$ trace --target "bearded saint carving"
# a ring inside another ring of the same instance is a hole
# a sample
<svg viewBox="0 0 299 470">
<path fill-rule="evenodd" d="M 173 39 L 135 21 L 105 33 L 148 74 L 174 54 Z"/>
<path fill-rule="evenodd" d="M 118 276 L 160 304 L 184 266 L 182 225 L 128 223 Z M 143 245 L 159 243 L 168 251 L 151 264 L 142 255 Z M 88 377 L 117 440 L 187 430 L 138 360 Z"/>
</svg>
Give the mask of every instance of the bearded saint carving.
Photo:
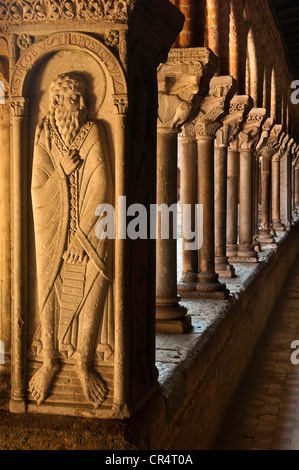
<svg viewBox="0 0 299 470">
<path fill-rule="evenodd" d="M 96 348 L 113 350 L 113 330 L 107 300 L 111 292 L 112 270 L 111 241 L 97 238 L 95 228 L 98 219 L 95 215 L 96 206 L 112 202 L 112 181 L 104 131 L 98 122 L 87 121 L 87 109 L 85 101 L 86 86 L 83 77 L 74 73 L 58 75 L 50 87 L 50 105 L 49 112 L 37 127 L 33 162 L 32 193 L 38 284 L 38 294 L 41 323 L 40 346 L 43 364 L 30 381 L 29 388 L 34 399 L 40 404 L 47 398 L 62 358 L 75 360 L 75 367 L 86 398 L 97 408 L 107 396 L 107 387 L 99 373 L 93 367 L 93 360 Z"/>
</svg>

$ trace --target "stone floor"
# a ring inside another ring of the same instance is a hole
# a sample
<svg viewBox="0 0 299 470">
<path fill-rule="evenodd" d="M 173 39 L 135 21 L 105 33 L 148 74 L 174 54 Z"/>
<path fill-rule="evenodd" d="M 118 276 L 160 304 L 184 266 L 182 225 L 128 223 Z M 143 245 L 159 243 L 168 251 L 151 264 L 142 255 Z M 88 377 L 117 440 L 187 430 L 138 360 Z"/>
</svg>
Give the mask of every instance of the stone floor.
<svg viewBox="0 0 299 470">
<path fill-rule="evenodd" d="M 297 340 L 299 346 L 299 256 L 290 273 L 279 300 L 276 305 L 267 328 L 261 339 L 225 419 L 213 449 L 220 450 L 299 450 L 299 365 L 292 364 L 291 356 L 299 347 L 291 349 L 292 342 Z"/>
</svg>

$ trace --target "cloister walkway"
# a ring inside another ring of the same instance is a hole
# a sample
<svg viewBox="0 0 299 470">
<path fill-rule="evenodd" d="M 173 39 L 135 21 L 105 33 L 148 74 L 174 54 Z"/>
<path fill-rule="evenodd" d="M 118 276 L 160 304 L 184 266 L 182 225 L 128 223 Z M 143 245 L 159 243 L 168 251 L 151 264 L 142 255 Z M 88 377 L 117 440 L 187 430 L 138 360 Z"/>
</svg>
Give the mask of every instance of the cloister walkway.
<svg viewBox="0 0 299 470">
<path fill-rule="evenodd" d="M 299 255 L 290 272 L 279 299 L 272 313 L 267 327 L 259 342 L 252 359 L 227 414 L 213 449 L 220 450 L 299 450 L 299 365 L 292 364 L 291 355 L 299 348 L 291 349 L 292 341 L 299 341 Z M 260 288 L 267 289 L 267 285 Z M 299 358 L 299 350 L 296 358 Z"/>
</svg>

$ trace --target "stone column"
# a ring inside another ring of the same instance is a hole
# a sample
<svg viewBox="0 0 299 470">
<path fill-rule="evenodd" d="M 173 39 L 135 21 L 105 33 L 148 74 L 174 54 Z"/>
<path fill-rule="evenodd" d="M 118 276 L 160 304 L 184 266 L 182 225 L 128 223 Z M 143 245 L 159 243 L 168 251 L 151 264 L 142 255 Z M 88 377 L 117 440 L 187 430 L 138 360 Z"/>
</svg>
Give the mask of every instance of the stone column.
<svg viewBox="0 0 299 470">
<path fill-rule="evenodd" d="M 285 225 L 281 221 L 281 212 L 280 214 L 281 206 L 280 175 L 281 175 L 280 162 L 285 150 L 288 139 L 288 136 L 284 133 L 280 140 L 278 148 L 272 159 L 272 178 L 273 182 L 272 205 L 272 215 L 273 229 L 277 232 L 284 232 L 286 229 Z"/>
<path fill-rule="evenodd" d="M 299 208 L 299 166 L 295 166 L 295 209 L 298 216 Z"/>
<path fill-rule="evenodd" d="M 202 209 L 202 218 L 199 222 L 202 228 L 202 245 L 199 249 L 198 256 L 199 261 L 197 281 L 193 288 L 188 288 L 184 285 L 179 285 L 179 289 L 183 298 L 199 298 L 224 299 L 228 297 L 229 293 L 225 285 L 219 282 L 218 275 L 215 271 L 215 189 L 214 179 L 215 175 L 214 166 L 214 150 L 216 133 L 222 125 L 221 120 L 229 110 L 229 103 L 235 91 L 235 81 L 230 77 L 214 77 L 211 81 L 210 91 L 208 96 L 204 99 L 201 105 L 199 114 L 195 120 L 195 128 L 197 144 L 198 168 L 198 203 Z"/>
<path fill-rule="evenodd" d="M 180 282 L 185 284 L 186 290 L 188 286 L 192 289 L 197 280 L 198 266 L 198 250 L 190 248 L 188 244 L 192 243 L 196 244 L 196 231 L 197 189 L 197 150 L 195 134 L 194 123 L 190 123 L 183 126 L 183 130 L 179 137 L 179 142 L 181 162 L 181 194 L 182 216 L 182 277 Z M 191 232 L 195 234 L 194 238 L 190 239 Z M 183 225 L 188 223 L 188 227 Z M 190 236 L 188 233 L 190 230 Z"/>
<path fill-rule="evenodd" d="M 222 120 L 223 126 L 217 132 L 215 152 L 215 269 L 220 278 L 230 278 L 235 276 L 235 271 L 233 266 L 229 263 L 226 251 L 227 213 L 227 206 L 228 186 L 227 182 L 228 170 L 228 148 L 230 144 L 236 137 L 240 130 L 239 126 L 244 118 L 244 114 L 248 112 L 252 106 L 248 96 L 236 96 L 231 100 L 229 113 Z"/>
<path fill-rule="evenodd" d="M 240 197 L 239 220 L 239 235 L 238 256 L 230 258 L 230 262 L 258 262 L 258 255 L 254 249 L 253 242 L 253 182 L 254 160 L 254 154 L 266 113 L 266 110 L 262 108 L 255 108 L 250 111 L 245 123 L 242 125 L 239 137 L 240 165 Z"/>
<path fill-rule="evenodd" d="M 9 376 L 10 370 L 11 336 L 11 319 L 10 310 L 11 293 L 10 288 L 11 258 L 10 229 L 11 231 L 10 216 L 10 200 L 9 196 L 10 192 L 10 108 L 8 88 L 8 63 L 0 59 L 0 139 L 1 157 L 0 180 L 0 282 L 0 340 L 2 343 L 0 345 L 1 353 L 4 352 L 4 364 L 0 362 L 0 381 L 3 376 L 2 372 Z"/>
<path fill-rule="evenodd" d="M 272 202 L 272 158 L 276 151 L 278 142 L 282 131 L 282 125 L 274 125 L 268 136 L 259 148 L 262 160 L 262 212 L 261 227 L 258 239 L 262 246 L 276 242 L 273 237 L 273 230 L 271 226 Z"/>
<path fill-rule="evenodd" d="M 158 73 L 159 96 L 157 158 L 157 204 L 159 208 L 162 204 L 166 204 L 168 208 L 174 208 L 173 216 L 169 218 L 169 234 L 163 234 L 162 229 L 169 214 L 164 215 L 162 210 L 158 212 L 157 257 L 156 282 L 156 327 L 158 332 L 175 333 L 182 333 L 189 329 L 191 324 L 191 317 L 186 314 L 188 310 L 179 304 L 180 298 L 177 293 L 177 234 L 176 230 L 177 214 L 176 208 L 177 200 L 177 155 L 178 135 L 183 125 L 193 118 L 194 114 L 198 112 L 199 97 L 201 81 L 210 80 L 214 69 L 214 57 L 206 49 L 197 48 L 193 49 L 173 49 L 170 53 L 166 64 L 160 66 Z M 186 184 L 183 188 L 184 195 L 182 199 L 186 200 Z M 183 174 L 186 169 L 186 164 L 183 169 Z"/>
<path fill-rule="evenodd" d="M 228 149 L 228 162 L 227 185 L 227 257 L 236 257 L 238 253 L 238 218 L 239 196 L 239 169 L 240 154 L 238 148 L 238 136 L 231 143 Z"/>
</svg>

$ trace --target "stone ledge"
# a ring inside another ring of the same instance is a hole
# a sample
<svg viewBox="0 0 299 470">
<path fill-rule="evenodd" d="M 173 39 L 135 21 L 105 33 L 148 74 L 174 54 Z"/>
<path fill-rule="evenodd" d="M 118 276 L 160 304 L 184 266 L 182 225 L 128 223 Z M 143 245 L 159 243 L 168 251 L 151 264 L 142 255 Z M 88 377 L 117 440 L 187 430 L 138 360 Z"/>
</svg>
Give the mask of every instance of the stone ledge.
<svg viewBox="0 0 299 470">
<path fill-rule="evenodd" d="M 190 300 L 182 302 L 192 316 L 193 330 L 185 335 L 157 335 L 157 367 L 159 371 L 159 386 L 157 391 L 134 417 L 126 421 L 86 419 L 27 414 L 23 415 L 12 415 L 6 411 L 0 411 L 1 422 L 0 427 L 1 440 L 0 449 L 79 449 L 128 450 L 140 449 L 157 450 L 182 450 L 207 449 L 211 448 L 225 414 L 280 292 L 283 283 L 299 251 L 299 223 L 292 230 L 277 238 L 278 245 L 275 249 L 264 247 L 259 255 L 261 262 L 256 265 L 237 264 L 236 269 L 237 277 L 226 281 L 228 287 L 231 291 L 231 297 L 226 301 Z"/>
</svg>

